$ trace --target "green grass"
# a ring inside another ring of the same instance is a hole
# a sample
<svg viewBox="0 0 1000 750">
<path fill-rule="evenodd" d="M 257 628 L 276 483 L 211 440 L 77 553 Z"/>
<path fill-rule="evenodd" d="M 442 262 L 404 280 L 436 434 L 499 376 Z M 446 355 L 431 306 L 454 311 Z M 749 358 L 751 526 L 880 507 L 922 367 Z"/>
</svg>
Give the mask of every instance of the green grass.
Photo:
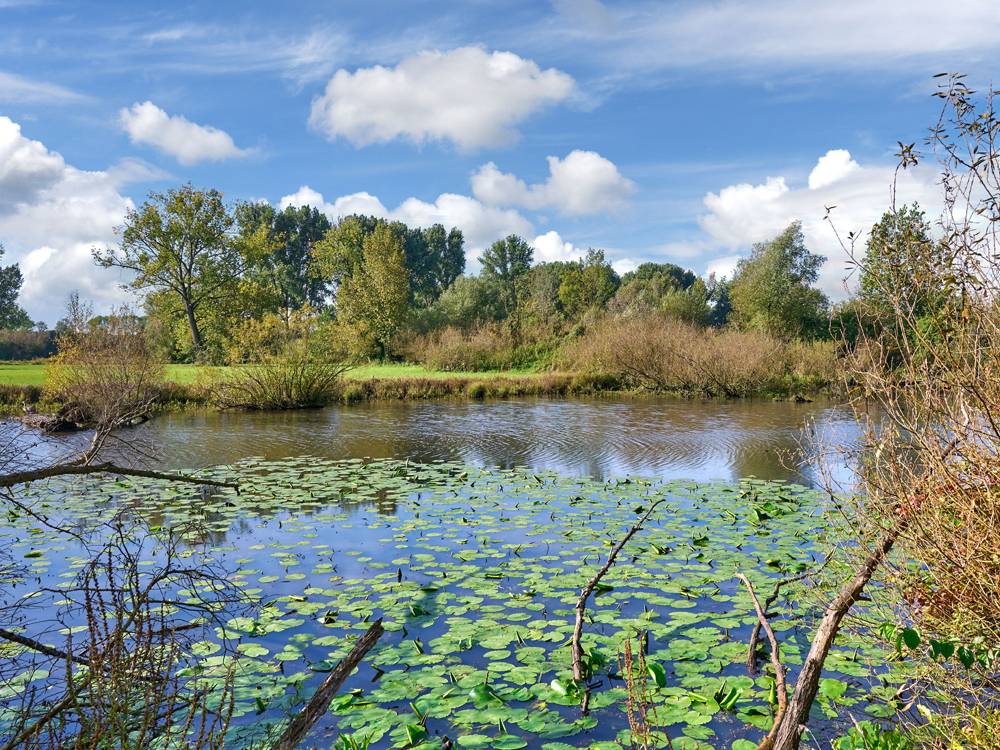
<svg viewBox="0 0 1000 750">
<path fill-rule="evenodd" d="M 420 365 L 404 364 L 368 364 L 349 370 L 345 377 L 349 379 L 362 380 L 373 378 L 426 378 L 437 379 L 460 378 L 482 378 L 496 376 L 498 372 L 446 372 L 430 370 Z M 25 385 L 45 385 L 45 368 L 43 363 L 0 363 L 0 384 Z M 191 384 L 226 368 L 197 365 L 171 364 L 166 366 L 166 379 L 173 382 L 184 385 Z M 502 375 L 529 375 L 531 371 L 521 370 L 504 371 Z"/>
<path fill-rule="evenodd" d="M 44 385 L 45 371 L 44 365 L 36 363 L 1 363 L 0 368 L 0 384 L 21 385 Z"/>
</svg>

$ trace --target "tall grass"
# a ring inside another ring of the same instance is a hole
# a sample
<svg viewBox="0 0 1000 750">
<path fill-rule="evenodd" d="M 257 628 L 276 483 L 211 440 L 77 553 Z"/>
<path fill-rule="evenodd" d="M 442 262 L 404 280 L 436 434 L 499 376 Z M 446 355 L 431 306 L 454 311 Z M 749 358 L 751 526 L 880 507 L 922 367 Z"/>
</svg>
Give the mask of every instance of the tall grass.
<svg viewBox="0 0 1000 750">
<path fill-rule="evenodd" d="M 798 345 L 794 348 L 764 333 L 702 328 L 654 313 L 630 318 L 605 318 L 594 325 L 581 337 L 563 349 L 558 360 L 568 369 L 584 373 L 602 373 L 621 380 L 633 388 L 700 396 L 742 397 L 787 392 L 799 383 L 798 374 L 811 376 L 801 380 L 818 386 L 833 376 L 834 348 Z"/>
<path fill-rule="evenodd" d="M 279 410 L 325 406 L 340 396 L 342 376 L 348 367 L 344 364 L 319 361 L 304 355 L 299 355 L 273 360 L 266 363 L 230 367 L 210 385 L 211 401 L 221 408 Z"/>
<path fill-rule="evenodd" d="M 549 358 L 553 348 L 550 342 L 542 341 L 530 341 L 515 339 L 506 328 L 497 324 L 490 324 L 468 332 L 454 327 L 450 327 L 418 337 L 409 343 L 407 354 L 414 360 L 431 369 L 449 372 L 524 369 L 544 364 Z"/>
</svg>

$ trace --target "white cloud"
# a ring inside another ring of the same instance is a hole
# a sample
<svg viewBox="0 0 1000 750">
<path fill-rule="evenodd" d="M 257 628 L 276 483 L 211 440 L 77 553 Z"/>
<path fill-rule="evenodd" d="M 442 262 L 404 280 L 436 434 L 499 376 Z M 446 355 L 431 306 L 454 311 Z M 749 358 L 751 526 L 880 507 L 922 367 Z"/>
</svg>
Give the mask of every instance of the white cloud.
<svg viewBox="0 0 1000 750">
<path fill-rule="evenodd" d="M 622 207 L 635 188 L 634 184 L 622 175 L 614 163 L 593 151 L 573 150 L 563 159 L 553 156 L 547 156 L 549 175 L 544 183 L 528 185 L 512 174 L 502 173 L 493 161 L 483 165 L 471 178 L 472 189 L 475 196 L 484 202 L 495 205 L 515 205 L 530 209 L 554 208 L 564 214 L 580 215 L 614 211 Z"/>
<path fill-rule="evenodd" d="M 561 23 L 549 23 L 538 30 L 540 44 L 574 46 L 588 44 L 588 54 L 615 68 L 645 71 L 688 68 L 736 70 L 742 74 L 781 68 L 850 69 L 870 71 L 873 66 L 911 70 L 915 60 L 926 73 L 963 68 L 961 63 L 985 63 L 1000 46 L 1000 5 L 992 0 L 963 0 L 949 5 L 945 13 L 937 0 L 847 0 L 803 6 L 800 0 L 720 0 L 709 3 L 663 3 L 656 0 L 615 5 L 586 0 L 587 13 L 578 12 L 578 3 L 560 2 Z"/>
<path fill-rule="evenodd" d="M 732 279 L 738 263 L 742 256 L 736 255 L 728 255 L 713 259 L 707 263 L 705 270 L 705 276 L 708 277 L 714 274 L 717 279 Z"/>
<path fill-rule="evenodd" d="M 815 190 L 831 185 L 848 176 L 860 167 L 858 163 L 852 159 L 849 152 L 844 149 L 835 149 L 829 151 L 819 159 L 808 177 L 808 188 Z"/>
<path fill-rule="evenodd" d="M 536 63 L 509 52 L 490 52 L 478 47 L 462 47 L 447 52 L 425 51 L 404 59 L 394 67 L 376 66 L 354 70 L 339 69 L 328 82 L 325 92 L 312 102 L 310 125 L 331 138 L 343 137 L 359 146 L 405 138 L 417 143 L 438 140 L 449 140 L 466 150 L 509 143 L 517 137 L 516 125 L 545 106 L 565 100 L 573 92 L 574 82 L 570 76 L 556 69 L 542 70 Z"/>
<path fill-rule="evenodd" d="M 531 244 L 534 249 L 534 263 L 578 260 L 584 256 L 584 252 L 568 241 L 564 241 L 558 232 L 553 229 L 543 234 L 535 237 Z"/>
<path fill-rule="evenodd" d="M 344 216 L 356 213 L 369 214 L 392 220 L 398 220 L 413 226 L 425 227 L 437 223 L 461 229 L 464 235 L 467 258 L 474 262 L 483 249 L 496 240 L 512 233 L 528 237 L 533 231 L 531 223 L 517 211 L 486 206 L 472 197 L 443 192 L 433 203 L 413 197 L 407 199 L 390 211 L 377 197 L 365 192 L 344 195 L 327 203 L 322 194 L 307 186 L 302 186 L 294 193 L 279 199 L 279 207 L 284 208 L 291 205 L 308 205 L 318 208 L 334 221 Z"/>
<path fill-rule="evenodd" d="M 85 101 L 88 97 L 58 85 L 26 78 L 18 75 L 0 71 L 0 103 L 21 103 L 28 104 L 51 103 L 76 103 Z"/>
<path fill-rule="evenodd" d="M 127 298 L 115 273 L 96 267 L 91 258 L 91 248 L 114 242 L 113 228 L 121 223 L 132 202 L 118 191 L 126 181 L 157 176 L 149 167 L 136 162 L 126 162 L 106 171 L 84 171 L 67 164 L 59 154 L 24 136 L 19 125 L 5 117 L 0 117 L 0 231 L 10 258 L 20 263 L 25 279 L 20 301 L 32 317 L 55 323 L 70 290 L 78 290 L 83 297 L 93 300 L 101 311 Z"/>
<path fill-rule="evenodd" d="M 705 196 L 704 205 L 709 211 L 698 219 L 701 227 L 711 239 L 727 248 L 744 250 L 753 243 L 772 238 L 793 221 L 800 219 L 808 248 L 829 258 L 821 273 L 820 286 L 833 297 L 842 297 L 850 259 L 837 238 L 837 233 L 846 240 L 848 233 L 854 232 L 861 251 L 869 229 L 891 205 L 891 189 L 894 177 L 894 165 L 866 166 L 855 162 L 845 150 L 830 150 L 817 161 L 806 186 L 792 188 L 784 177 L 768 177 L 761 185 L 743 184 L 732 185 Z M 937 177 L 933 167 L 918 167 L 900 172 L 896 184 L 896 205 L 918 201 L 930 218 L 938 215 L 942 207 Z M 712 261 L 717 273 L 729 267 L 734 255 Z M 827 207 L 833 207 L 830 213 L 832 223 L 826 220 Z"/>
<path fill-rule="evenodd" d="M 229 134 L 215 127 L 199 125 L 179 115 L 170 115 L 150 101 L 133 104 L 131 108 L 122 108 L 119 114 L 121 126 L 132 142 L 150 145 L 176 158 L 181 164 L 191 165 L 204 161 L 216 161 L 244 157 L 252 153 L 252 149 L 238 148 Z"/>
</svg>

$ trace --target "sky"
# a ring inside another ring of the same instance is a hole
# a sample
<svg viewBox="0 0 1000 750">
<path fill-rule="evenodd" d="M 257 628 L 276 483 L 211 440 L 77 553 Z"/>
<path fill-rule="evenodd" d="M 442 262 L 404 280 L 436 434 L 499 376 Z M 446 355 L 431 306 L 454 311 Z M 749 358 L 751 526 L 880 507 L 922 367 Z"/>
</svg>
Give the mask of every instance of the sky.
<svg viewBox="0 0 1000 750">
<path fill-rule="evenodd" d="M 21 303 L 35 319 L 55 323 L 74 289 L 102 310 L 129 298 L 116 271 L 95 268 L 90 250 L 111 245 L 126 212 L 149 194 L 187 183 L 221 190 L 228 201 L 265 200 L 277 205 L 313 204 L 333 218 L 355 212 L 372 213 L 424 226 L 437 222 L 463 229 L 471 273 L 484 246 L 512 232 L 533 242 L 536 261 L 578 259 L 590 247 L 601 248 L 621 273 L 644 261 L 673 262 L 703 274 L 730 275 L 738 258 L 795 220 L 801 220 L 809 248 L 828 257 L 819 284 L 835 300 L 849 289 L 849 258 L 839 237 L 863 234 L 889 205 L 899 143 L 921 142 L 939 112 L 934 73 L 957 70 L 988 86 L 1000 51 L 1000 2 L 978 0 L 868 0 L 810 3 L 794 0 L 706 0 L 613 2 L 609 0 L 286 2 L 142 3 L 0 0 L 0 241 L 25 274 Z M 919 201 L 932 217 L 941 200 L 932 157 L 897 177 L 896 201 Z"/>
</svg>

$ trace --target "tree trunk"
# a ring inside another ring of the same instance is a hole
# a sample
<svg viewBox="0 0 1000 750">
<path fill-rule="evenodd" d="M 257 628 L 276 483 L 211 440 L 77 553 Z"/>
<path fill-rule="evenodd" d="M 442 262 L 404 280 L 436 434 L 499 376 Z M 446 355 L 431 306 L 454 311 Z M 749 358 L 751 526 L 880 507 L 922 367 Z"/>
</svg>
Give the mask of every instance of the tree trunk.
<svg viewBox="0 0 1000 750">
<path fill-rule="evenodd" d="M 901 523 L 888 532 L 871 552 L 852 580 L 845 584 L 837 596 L 827 608 L 814 636 L 810 650 L 796 682 L 795 689 L 774 735 L 773 750 L 798 750 L 802 734 L 806 727 L 810 711 L 817 694 L 824 663 L 844 618 L 854 604 L 861 596 L 865 587 L 890 551 L 904 528 L 905 524 Z"/>
<path fill-rule="evenodd" d="M 193 305 L 189 302 L 185 301 L 185 309 L 192 339 L 193 347 L 200 352 L 203 346 L 201 334 L 197 322 Z"/>
</svg>

